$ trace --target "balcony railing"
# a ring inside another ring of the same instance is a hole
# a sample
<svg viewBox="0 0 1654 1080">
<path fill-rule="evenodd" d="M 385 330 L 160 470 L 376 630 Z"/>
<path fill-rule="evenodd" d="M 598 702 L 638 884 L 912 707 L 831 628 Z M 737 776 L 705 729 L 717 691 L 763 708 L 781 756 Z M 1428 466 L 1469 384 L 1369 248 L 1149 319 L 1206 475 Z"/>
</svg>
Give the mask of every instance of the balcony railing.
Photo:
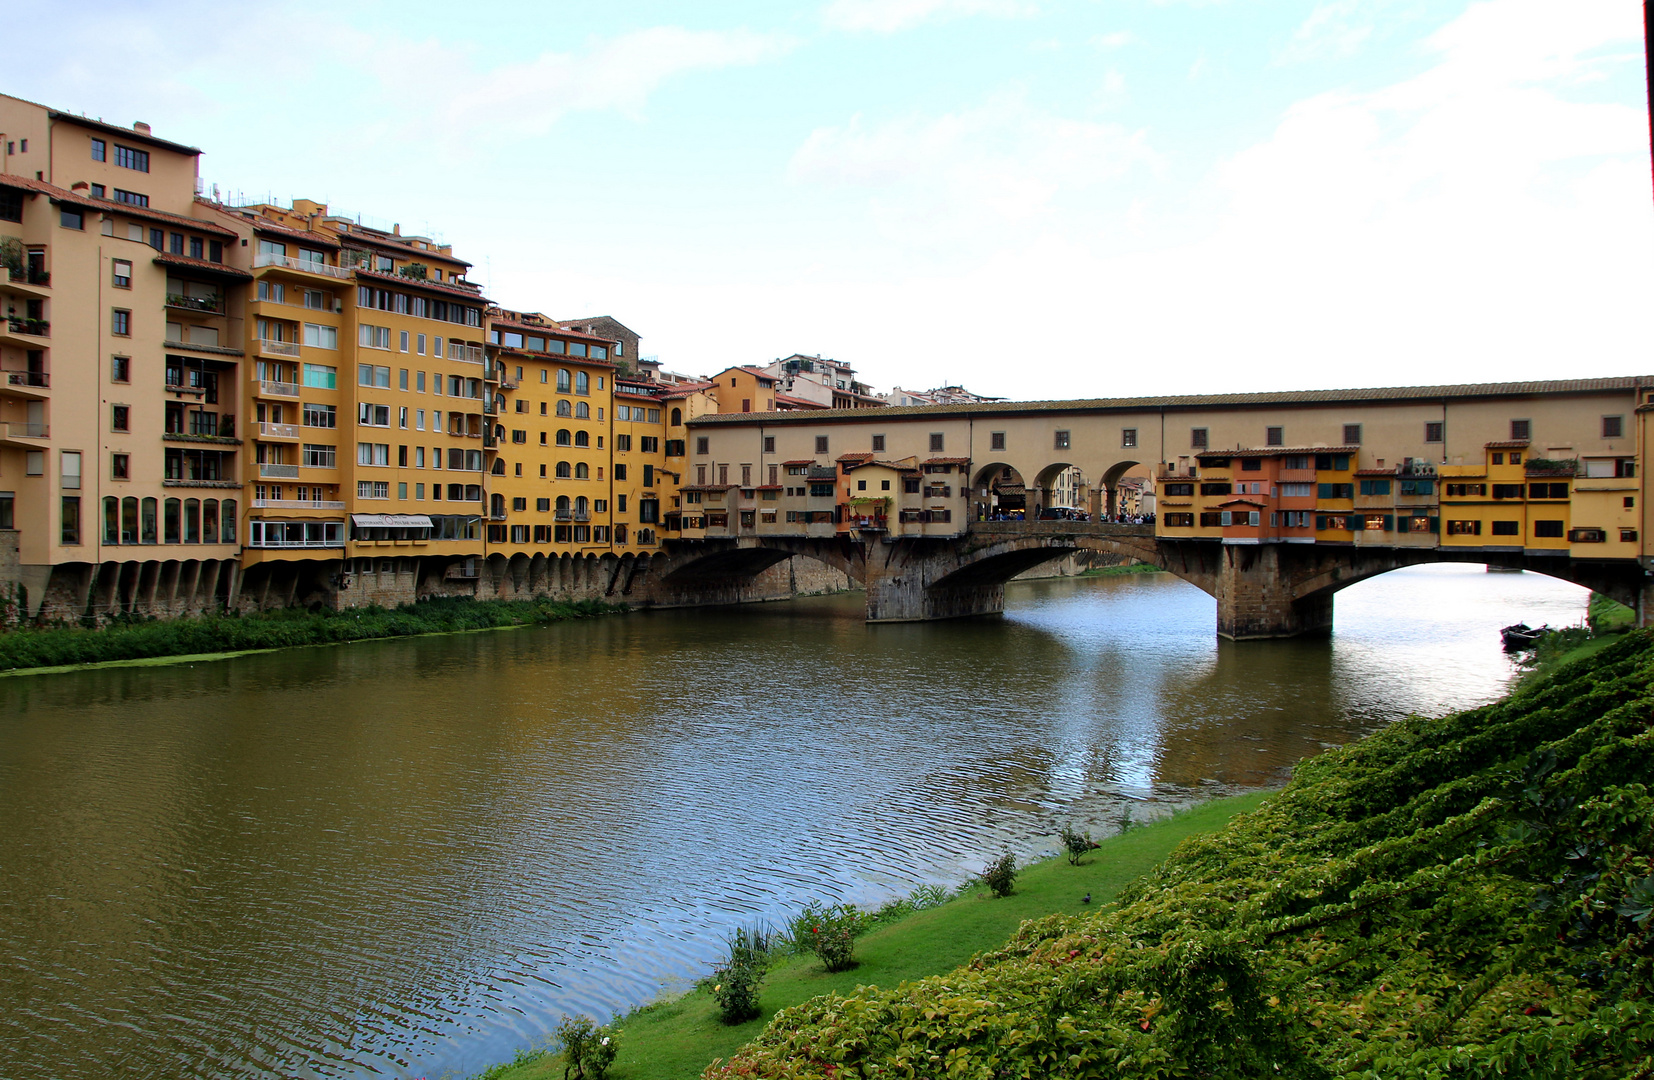
<svg viewBox="0 0 1654 1080">
<path fill-rule="evenodd" d="M 49 287 L 51 278 L 51 273 L 45 271 L 32 268 L 8 267 L 9 277 L 10 282 Z"/>
<path fill-rule="evenodd" d="M 296 384 L 266 380 L 259 380 L 259 392 L 261 396 L 287 397 L 294 398 L 300 397 L 300 386 Z"/>
<path fill-rule="evenodd" d="M 296 500 L 281 499 L 253 499 L 252 508 L 289 509 L 342 510 L 346 507 L 343 501 Z"/>
<path fill-rule="evenodd" d="M 261 355 L 270 355 L 290 357 L 296 358 L 300 356 L 300 346 L 295 342 L 289 342 L 260 339 L 259 344 Z"/>
<path fill-rule="evenodd" d="M 299 426 L 294 424 L 258 422 L 259 436 L 266 438 L 298 439 L 300 435 Z"/>
<path fill-rule="evenodd" d="M 281 464 L 259 463 L 259 476 L 263 479 L 299 479 L 299 466 L 290 464 Z"/>
<path fill-rule="evenodd" d="M 225 304 L 223 296 L 202 297 L 177 294 L 167 294 L 164 305 L 169 308 L 222 315 L 225 313 Z"/>
<path fill-rule="evenodd" d="M 50 384 L 48 373 L 31 371 L 6 371 L 6 380 L 9 385 L 48 388 Z"/>
<path fill-rule="evenodd" d="M 485 363 L 484 356 L 484 351 L 481 347 L 465 345 L 459 346 L 449 345 L 449 359 L 464 362 L 473 363 L 481 365 Z"/>
<path fill-rule="evenodd" d="M 50 322 L 46 320 L 25 318 L 14 316 L 8 316 L 8 323 L 11 333 L 43 337 L 50 337 Z"/>
<path fill-rule="evenodd" d="M 248 547 L 265 549 L 280 548 L 344 548 L 344 542 L 342 538 L 331 540 L 326 539 L 274 540 L 266 538 L 256 543 L 249 543 Z"/>
<path fill-rule="evenodd" d="M 588 522 L 592 519 L 589 511 L 575 510 L 573 513 L 573 520 L 577 522 Z"/>
<path fill-rule="evenodd" d="M 554 520 L 561 521 L 573 521 L 573 510 L 565 508 L 561 508 L 554 511 Z"/>
<path fill-rule="evenodd" d="M 4 426 L 9 436 L 15 438 L 48 439 L 49 425 L 41 423 L 19 422 L 3 422 L 0 426 Z"/>
<path fill-rule="evenodd" d="M 254 260 L 254 267 L 278 267 L 342 279 L 349 279 L 352 275 L 352 268 L 337 266 L 270 253 L 257 253 Z"/>
</svg>

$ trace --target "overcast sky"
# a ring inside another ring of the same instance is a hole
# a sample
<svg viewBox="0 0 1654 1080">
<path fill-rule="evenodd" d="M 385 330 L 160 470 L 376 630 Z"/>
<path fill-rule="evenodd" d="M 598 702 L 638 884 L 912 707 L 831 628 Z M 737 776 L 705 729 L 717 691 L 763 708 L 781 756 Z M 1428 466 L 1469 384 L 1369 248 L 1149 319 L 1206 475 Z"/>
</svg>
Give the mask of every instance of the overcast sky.
<svg viewBox="0 0 1654 1080">
<path fill-rule="evenodd" d="M 959 383 L 984 393 L 1027 399 L 1654 373 L 1649 351 L 1654 240 L 1640 6 L 1635 0 L 881 0 L 328 4 L 272 0 L 244 8 L 165 3 L 80 4 L 71 34 L 55 4 L 14 10 L 6 91 L 201 147 L 204 180 L 248 199 L 314 197 L 343 212 L 446 238 L 497 303 L 565 318 L 609 313 L 637 331 L 668 368 L 696 373 L 803 352 L 846 360 L 879 389 Z"/>
</svg>

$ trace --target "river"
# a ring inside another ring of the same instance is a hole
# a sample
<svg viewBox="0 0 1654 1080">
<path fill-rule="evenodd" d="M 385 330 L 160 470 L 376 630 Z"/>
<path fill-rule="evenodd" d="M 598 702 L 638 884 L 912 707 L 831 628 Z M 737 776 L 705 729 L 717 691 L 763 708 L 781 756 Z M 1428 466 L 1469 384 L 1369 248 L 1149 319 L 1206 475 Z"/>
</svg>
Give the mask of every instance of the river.
<svg viewBox="0 0 1654 1080">
<path fill-rule="evenodd" d="M 1497 698 L 1515 671 L 1496 638 L 1503 623 L 1579 622 L 1586 591 L 1545 577 L 1444 565 L 1392 573 L 1340 593 L 1332 639 L 1234 644 L 1215 639 L 1212 599 L 1167 574 L 1013 583 L 1003 618 L 867 627 L 859 594 L 732 609 L 642 613 L 542 628 L 285 651 L 216 662 L 0 678 L 0 1077 L 417 1077 L 475 1073 L 544 1035 L 566 1011 L 608 1017 L 704 971 L 731 926 L 818 897 L 874 902 L 932 881 L 953 885 L 998 851 L 1046 852 L 1060 820 L 1106 827 L 1128 807 L 1138 821 L 1202 797 L 1282 783 L 1293 762 L 1411 712 L 1438 713 Z"/>
</svg>

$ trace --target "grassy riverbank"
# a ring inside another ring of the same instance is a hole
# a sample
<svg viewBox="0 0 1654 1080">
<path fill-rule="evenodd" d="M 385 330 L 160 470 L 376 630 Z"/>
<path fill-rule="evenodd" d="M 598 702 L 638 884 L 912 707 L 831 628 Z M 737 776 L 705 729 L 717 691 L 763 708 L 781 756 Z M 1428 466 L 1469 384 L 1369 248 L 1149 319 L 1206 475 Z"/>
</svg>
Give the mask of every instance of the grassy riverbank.
<svg viewBox="0 0 1654 1080">
<path fill-rule="evenodd" d="M 77 627 L 24 628 L 0 633 L 0 673 L 59 670 L 104 663 L 163 663 L 185 658 L 209 659 L 271 649 L 345 643 L 354 641 L 544 624 L 624 610 L 617 606 L 594 601 L 564 602 L 547 599 L 478 601 L 465 598 L 437 598 L 391 609 L 371 607 L 343 611 L 291 609 L 247 615 L 218 615 L 187 619 L 118 621 L 96 629 Z"/>
<path fill-rule="evenodd" d="M 1493 704 L 1438 719 L 1413 718 L 1302 763 L 1287 788 L 1218 833 L 1188 841 L 1151 873 L 1121 890 L 1117 907 L 1026 923 L 1003 945 L 940 977 L 817 997 L 781 1013 L 716 1076 L 792 1080 L 882 1076 L 1169 1078 L 1343 1080 L 1509 1077 L 1602 1080 L 1654 1076 L 1654 656 L 1654 634 L 1639 630 L 1610 639 L 1595 656 L 1562 667 Z"/>
<path fill-rule="evenodd" d="M 1111 576 L 1133 574 L 1141 574 L 1164 573 L 1163 569 L 1150 563 L 1137 562 L 1125 564 L 1088 569 L 1075 576 Z"/>
<path fill-rule="evenodd" d="M 1022 921 L 1062 913 L 1078 913 L 1107 902 L 1128 882 L 1151 869 L 1186 838 L 1220 830 L 1233 815 L 1256 808 L 1264 796 L 1256 795 L 1214 801 L 1107 839 L 1076 868 L 1060 858 L 1043 861 L 1020 871 L 1013 896 L 992 900 L 983 888 L 881 926 L 856 940 L 857 968 L 829 975 L 813 955 L 783 958 L 765 979 L 760 996 L 762 1018 L 732 1027 L 720 1023 L 712 996 L 703 989 L 637 1010 L 620 1022 L 620 1052 L 609 1076 L 616 1080 L 694 1080 L 715 1058 L 727 1058 L 763 1031 L 769 1017 L 778 1010 L 826 993 L 846 994 L 863 985 L 890 987 L 952 970 L 976 954 L 1001 947 Z M 564 1066 L 560 1055 L 525 1053 L 513 1064 L 499 1066 L 483 1075 L 490 1080 L 561 1080 Z M 1089 907 L 1079 901 L 1088 893 L 1093 897 Z"/>
</svg>

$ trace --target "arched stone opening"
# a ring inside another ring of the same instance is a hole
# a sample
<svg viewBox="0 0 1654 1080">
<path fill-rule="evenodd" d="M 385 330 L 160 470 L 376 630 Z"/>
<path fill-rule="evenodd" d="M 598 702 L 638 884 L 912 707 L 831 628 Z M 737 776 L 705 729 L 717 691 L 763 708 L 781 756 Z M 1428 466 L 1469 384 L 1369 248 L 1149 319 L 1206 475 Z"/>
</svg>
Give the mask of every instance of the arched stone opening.
<svg viewBox="0 0 1654 1080">
<path fill-rule="evenodd" d="M 1027 515 L 1030 510 L 1027 487 L 1023 475 L 1013 466 L 1001 460 L 985 464 L 977 470 L 970 492 L 972 520 L 994 520 L 1017 515 Z"/>
<path fill-rule="evenodd" d="M 1145 474 L 1135 498 L 1126 496 L 1122 489 L 1122 482 L 1130 471 L 1141 467 L 1141 463 L 1135 460 L 1124 460 L 1113 465 L 1102 475 L 1097 508 L 1098 515 L 1114 521 L 1125 515 L 1141 515 L 1147 513 L 1143 506 L 1142 494 L 1145 490 L 1152 492 Z"/>
</svg>

